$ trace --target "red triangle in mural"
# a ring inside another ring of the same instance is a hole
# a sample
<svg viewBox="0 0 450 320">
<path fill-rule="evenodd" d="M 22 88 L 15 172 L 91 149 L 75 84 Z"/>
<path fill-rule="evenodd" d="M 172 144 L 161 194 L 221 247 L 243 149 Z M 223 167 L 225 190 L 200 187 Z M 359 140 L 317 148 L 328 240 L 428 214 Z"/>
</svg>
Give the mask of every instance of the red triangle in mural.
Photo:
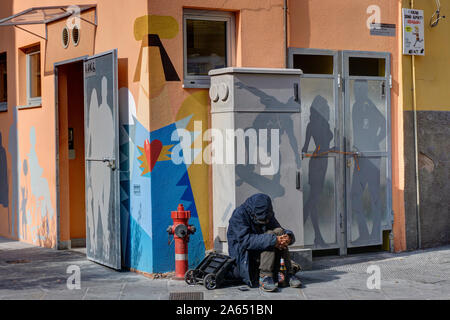
<svg viewBox="0 0 450 320">
<path fill-rule="evenodd" d="M 146 140 L 144 144 L 145 156 L 146 156 L 149 167 L 149 171 L 152 171 L 158 159 L 162 149 L 163 145 L 161 141 L 156 139 L 151 142 L 150 144 L 148 140 Z"/>
</svg>

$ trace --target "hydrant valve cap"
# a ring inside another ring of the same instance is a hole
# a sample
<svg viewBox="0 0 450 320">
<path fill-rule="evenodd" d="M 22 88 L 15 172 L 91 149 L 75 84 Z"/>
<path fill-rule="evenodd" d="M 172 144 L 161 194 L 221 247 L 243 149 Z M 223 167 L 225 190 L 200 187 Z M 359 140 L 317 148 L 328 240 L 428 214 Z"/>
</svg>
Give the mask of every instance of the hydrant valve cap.
<svg viewBox="0 0 450 320">
<path fill-rule="evenodd" d="M 187 226 L 183 224 L 180 224 L 175 227 L 174 234 L 178 237 L 182 238 L 184 237 L 188 234 L 188 230 Z"/>
</svg>

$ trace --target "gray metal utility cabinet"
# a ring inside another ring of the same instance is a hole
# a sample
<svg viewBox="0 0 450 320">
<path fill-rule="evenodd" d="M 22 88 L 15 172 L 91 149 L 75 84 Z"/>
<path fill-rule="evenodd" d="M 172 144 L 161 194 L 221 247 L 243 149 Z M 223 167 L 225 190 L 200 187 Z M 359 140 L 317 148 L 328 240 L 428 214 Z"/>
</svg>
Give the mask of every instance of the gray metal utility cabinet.
<svg viewBox="0 0 450 320">
<path fill-rule="evenodd" d="M 223 139 L 222 145 L 211 143 L 214 155 L 219 156 L 212 161 L 213 183 L 213 209 L 215 249 L 226 253 L 228 249 L 226 241 L 226 232 L 229 220 L 234 209 L 255 193 L 266 193 L 272 198 L 275 215 L 282 226 L 293 231 L 297 240 L 292 246 L 293 251 L 304 247 L 303 222 L 303 202 L 301 186 L 300 113 L 300 77 L 303 71 L 296 69 L 225 68 L 210 71 L 211 81 L 210 91 L 212 120 L 212 141 Z"/>
</svg>

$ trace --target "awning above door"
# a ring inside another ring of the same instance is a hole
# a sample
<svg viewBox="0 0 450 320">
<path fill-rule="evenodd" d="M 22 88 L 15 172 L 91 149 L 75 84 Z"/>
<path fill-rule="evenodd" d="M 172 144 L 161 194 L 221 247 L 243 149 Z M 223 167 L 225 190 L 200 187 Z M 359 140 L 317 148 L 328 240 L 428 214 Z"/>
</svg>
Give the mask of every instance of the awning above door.
<svg viewBox="0 0 450 320">
<path fill-rule="evenodd" d="M 0 27 L 5 26 L 12 26 L 32 34 L 41 38 L 47 41 L 47 36 L 44 37 L 22 27 L 20 26 L 29 25 L 33 25 L 44 24 L 47 28 L 47 24 L 56 21 L 73 16 L 96 26 L 97 22 L 96 13 L 95 16 L 95 21 L 88 21 L 81 17 L 81 13 L 91 9 L 96 9 L 96 4 L 91 4 L 89 5 L 67 6 L 57 6 L 37 7 L 33 7 L 8 17 L 0 19 Z"/>
<path fill-rule="evenodd" d="M 33 7 L 11 16 L 6 18 L 0 19 L 0 26 L 10 26 L 38 24 L 47 24 L 54 21 L 69 17 L 74 14 L 81 13 L 92 8 L 96 8 L 95 4 L 91 5 L 61 6 Z"/>
</svg>

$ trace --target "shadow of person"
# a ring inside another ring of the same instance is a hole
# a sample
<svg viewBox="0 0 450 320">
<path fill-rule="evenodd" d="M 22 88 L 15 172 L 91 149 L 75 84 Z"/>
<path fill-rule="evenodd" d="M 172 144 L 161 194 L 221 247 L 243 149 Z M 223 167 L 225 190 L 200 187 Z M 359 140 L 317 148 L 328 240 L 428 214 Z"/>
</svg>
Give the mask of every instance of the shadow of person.
<svg viewBox="0 0 450 320">
<path fill-rule="evenodd" d="M 381 222 L 382 212 L 380 192 L 380 169 L 381 161 L 380 157 L 359 157 L 359 170 L 354 169 L 352 177 L 351 194 L 352 211 L 358 225 L 359 237 L 352 243 L 357 244 L 366 244 L 369 242 L 381 239 Z M 380 143 L 386 138 L 386 120 L 374 103 L 370 100 L 367 80 L 356 80 L 354 84 L 354 92 L 355 102 L 352 107 L 353 145 L 354 150 L 359 151 L 380 151 Z M 363 206 L 363 194 L 367 185 L 370 197 L 373 220 L 372 230 L 369 235 L 368 219 Z"/>
<path fill-rule="evenodd" d="M 309 162 L 308 181 L 310 188 L 310 193 L 304 207 L 303 217 L 305 223 L 309 216 L 313 226 L 315 236 L 314 245 L 321 247 L 327 246 L 320 232 L 318 206 L 323 190 L 328 164 L 328 157 L 316 157 L 312 156 Z M 307 153 L 310 142 L 312 138 L 316 146 L 315 153 L 322 152 L 326 152 L 330 150 L 330 143 L 333 139 L 333 134 L 330 128 L 329 122 L 330 114 L 330 108 L 326 99 L 317 94 L 312 103 L 310 109 L 310 121 L 306 127 L 305 143 L 302 149 L 302 153 Z"/>
<path fill-rule="evenodd" d="M 7 208 L 9 204 L 9 190 L 8 185 L 9 187 L 8 178 L 8 171 L 7 160 L 6 151 L 2 144 L 2 135 L 0 131 L 0 203 L 3 207 Z"/>
<path fill-rule="evenodd" d="M 289 142 L 296 160 L 297 169 L 300 170 L 301 166 L 301 160 L 298 149 L 298 142 L 294 132 L 294 124 L 290 113 L 276 112 L 259 112 L 252 125 L 252 129 L 260 130 L 261 129 L 267 129 L 268 134 L 266 146 L 262 146 L 267 155 L 273 161 L 274 157 L 280 156 L 278 162 L 283 167 L 282 155 L 277 149 L 278 155 L 272 154 L 272 147 L 269 152 L 269 146 L 272 146 L 272 130 L 278 130 L 279 134 L 277 138 L 281 139 L 284 134 L 288 135 Z M 279 168 L 271 178 L 258 174 L 255 170 L 256 166 L 252 164 L 244 165 L 240 164 L 236 166 L 236 172 L 239 178 L 237 182 L 238 186 L 245 182 L 264 194 L 270 194 L 273 199 L 285 195 L 285 188 L 280 184 L 281 177 Z M 294 101 L 294 97 L 291 97 L 285 104 L 274 97 L 267 94 L 261 90 L 245 84 L 241 82 L 236 82 L 237 88 L 246 90 L 258 97 L 261 103 L 265 106 L 265 110 L 286 107 L 291 107 L 299 102 Z M 249 146 L 246 141 L 246 151 L 255 146 Z M 249 129 L 248 127 L 245 132 Z"/>
<path fill-rule="evenodd" d="M 343 274 L 346 272 L 334 270 L 313 270 L 311 271 L 302 271 L 296 274 L 301 280 L 302 284 L 301 288 L 305 288 L 312 284 L 319 283 L 330 282 L 335 281 L 340 279 Z"/>
</svg>

